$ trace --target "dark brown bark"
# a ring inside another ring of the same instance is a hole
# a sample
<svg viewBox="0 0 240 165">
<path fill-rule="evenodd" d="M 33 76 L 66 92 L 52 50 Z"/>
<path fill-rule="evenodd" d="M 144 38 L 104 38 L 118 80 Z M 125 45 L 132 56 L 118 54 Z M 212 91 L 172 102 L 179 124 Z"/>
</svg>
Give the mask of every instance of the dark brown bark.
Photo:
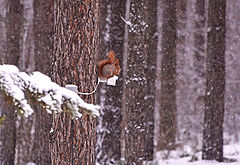
<svg viewBox="0 0 240 165">
<path fill-rule="evenodd" d="M 226 24 L 225 20 L 226 2 L 225 0 L 216 1 L 210 0 L 208 6 L 208 19 L 207 23 L 208 28 L 207 39 L 207 46 L 206 69 L 206 76 L 207 80 L 206 85 L 205 108 L 204 121 L 203 144 L 203 151 L 202 158 L 212 160 L 223 161 L 223 128 L 224 106 L 224 102 L 225 80 L 225 42 Z"/>
<path fill-rule="evenodd" d="M 36 71 L 39 71 L 51 77 L 52 60 L 53 48 L 53 39 L 54 35 L 53 22 L 53 7 L 50 1 L 40 1 L 34 0 L 33 6 L 34 8 L 34 18 L 33 22 L 34 30 L 34 35 L 35 43 L 34 41 L 35 47 L 35 61 Z"/>
<path fill-rule="evenodd" d="M 96 152 L 97 158 L 97 162 L 100 164 L 116 164 L 120 159 L 121 154 L 120 149 L 120 138 L 121 130 L 120 126 L 121 120 L 121 112 L 122 80 L 122 76 L 120 73 L 117 83 L 116 87 L 104 85 L 103 83 L 100 87 L 98 95 L 98 104 L 101 104 L 101 115 L 99 119 L 99 124 L 97 130 L 97 148 Z M 120 16 L 123 16 L 125 12 L 125 0 L 120 1 L 118 0 L 102 0 L 100 4 L 100 36 L 99 59 L 107 59 L 107 51 L 113 50 L 116 54 L 116 56 L 119 60 L 122 64 L 122 59 L 123 49 L 122 51 L 123 43 L 124 23 Z"/>
<path fill-rule="evenodd" d="M 173 149 L 175 148 L 175 141 L 177 128 L 176 124 L 176 0 L 163 0 L 162 5 L 163 14 L 162 15 L 162 40 L 161 44 L 162 62 L 161 61 L 162 68 L 160 78 L 161 76 L 161 91 L 160 96 L 161 100 L 160 105 L 160 135 L 159 139 L 158 150 Z"/>
<path fill-rule="evenodd" d="M 34 17 L 33 24 L 35 44 L 35 62 L 36 70 L 41 72 L 51 77 L 51 75 L 53 48 L 53 7 L 50 3 L 50 1 L 40 1 L 34 0 Z M 35 119 L 35 123 L 34 144 L 32 154 L 32 161 L 38 164 L 51 164 L 50 152 L 49 145 L 50 140 L 49 135 L 51 127 L 51 119 L 50 115 L 44 110 L 38 106 L 34 106 L 35 114 L 34 112 Z"/>
<path fill-rule="evenodd" d="M 147 1 L 142 1 L 134 0 L 130 2 L 130 9 L 129 20 L 132 24 L 128 26 L 128 31 L 124 33 L 128 33 L 127 44 L 124 45 L 127 46 L 127 64 L 126 73 L 124 78 L 125 84 L 124 89 L 124 98 L 123 102 L 127 105 L 124 106 L 123 113 L 125 113 L 123 120 L 125 120 L 123 129 L 125 137 L 125 154 L 126 164 L 141 164 L 145 161 L 151 161 L 153 158 L 153 114 L 154 90 L 155 90 L 153 82 L 155 81 L 156 49 L 157 38 L 155 34 L 157 29 L 156 27 L 157 17 L 157 1 L 153 0 Z"/>
<path fill-rule="evenodd" d="M 96 61 L 98 50 L 98 0 L 92 0 L 88 1 L 78 0 L 71 1 L 71 0 L 62 1 L 62 0 L 55 1 L 54 22 L 54 31 L 55 35 L 54 42 L 53 77 L 55 82 L 62 86 L 69 84 L 73 84 L 77 85 L 80 92 L 89 92 L 93 91 L 96 83 Z M 95 148 L 96 131 L 95 133 L 96 125 L 95 119 L 91 116 L 84 114 L 81 119 L 75 120 L 71 120 L 69 115 L 65 112 L 60 115 L 54 115 L 53 120 L 53 128 L 51 146 L 51 154 L 52 164 L 72 164 L 91 165 L 95 164 Z M 94 94 L 88 96 L 80 95 L 84 100 L 90 103 L 94 103 Z"/>
</svg>

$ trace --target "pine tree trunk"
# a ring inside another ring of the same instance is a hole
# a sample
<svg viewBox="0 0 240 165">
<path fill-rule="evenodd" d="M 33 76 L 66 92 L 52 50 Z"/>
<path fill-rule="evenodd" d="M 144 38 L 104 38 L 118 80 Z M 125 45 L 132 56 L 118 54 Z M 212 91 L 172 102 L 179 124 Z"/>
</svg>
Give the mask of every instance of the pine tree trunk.
<svg viewBox="0 0 240 165">
<path fill-rule="evenodd" d="M 194 37 L 195 41 L 195 49 L 194 54 L 195 58 L 194 65 L 196 69 L 197 74 L 202 77 L 204 76 L 204 72 L 205 52 L 205 33 L 206 17 L 206 13 L 205 0 L 196 0 L 195 5 L 196 10 L 195 29 Z"/>
<path fill-rule="evenodd" d="M 115 87 L 104 84 L 99 87 L 98 98 L 98 102 L 101 106 L 101 111 L 97 128 L 97 149 L 96 151 L 97 163 L 102 164 L 106 164 L 110 165 L 119 162 L 121 154 L 120 149 L 120 145 L 121 125 L 121 118 L 122 84 L 122 75 L 118 75 L 119 78 Z M 100 4 L 100 36 L 99 59 L 107 59 L 107 51 L 113 50 L 116 54 L 116 56 L 122 64 L 122 59 L 123 49 L 122 51 L 123 43 L 123 38 L 124 28 L 123 30 L 124 23 L 120 16 L 124 16 L 126 0 L 102 0 Z"/>
<path fill-rule="evenodd" d="M 34 10 L 33 28 L 34 32 L 35 58 L 35 64 L 36 70 L 49 76 L 51 76 L 52 61 L 53 49 L 53 7 L 49 1 L 38 1 L 34 0 L 33 4 Z M 50 140 L 49 135 L 51 127 L 51 115 L 42 108 L 38 106 L 34 106 L 34 113 L 35 121 L 34 126 L 35 124 L 34 142 L 32 154 L 32 162 L 35 162 L 37 164 L 51 164 L 50 150 L 49 145 Z"/>
<path fill-rule="evenodd" d="M 157 23 L 157 1 L 153 0 L 149 1 L 130 0 L 127 4 L 125 20 L 131 22 L 125 29 L 126 39 L 124 47 L 126 53 L 123 62 L 125 62 L 123 69 L 124 74 L 123 103 L 123 128 L 125 139 L 125 145 L 123 149 L 125 155 L 124 156 L 126 160 L 126 164 L 143 164 L 144 161 L 149 161 L 153 160 L 153 116 L 154 112 L 153 107 L 155 99 L 154 96 L 155 87 L 154 89 L 156 61 L 156 51 L 157 37 L 155 36 Z"/>
<path fill-rule="evenodd" d="M 240 39 L 239 41 L 240 35 L 240 27 L 239 29 L 240 18 L 238 13 L 240 13 L 240 5 L 239 1 L 227 1 L 226 14 L 226 24 L 227 28 L 226 35 L 226 55 L 225 59 L 226 63 L 226 75 L 225 100 L 224 129 L 224 133 L 228 134 L 235 142 L 239 142 L 240 136 L 239 132 L 240 128 L 240 116 L 240 111 L 238 110 L 240 106 L 240 71 L 239 73 L 240 67 L 239 63 L 240 59 L 240 53 L 239 55 L 240 49 Z"/>
<path fill-rule="evenodd" d="M 225 42 L 226 24 L 225 19 L 226 1 L 224 0 L 217 1 L 209 0 L 208 13 L 208 18 L 207 25 L 208 23 L 207 44 L 206 72 L 207 81 L 206 85 L 205 108 L 204 121 L 203 144 L 203 149 L 202 158 L 205 159 L 212 160 L 223 161 L 223 128 L 224 106 L 224 102 L 225 80 Z"/>
<path fill-rule="evenodd" d="M 6 48 L 7 44 L 6 46 L 7 35 L 6 22 L 6 17 L 7 11 L 6 13 L 7 9 L 6 11 L 7 7 L 7 3 L 6 0 L 0 0 L 0 4 L 1 8 L 0 13 L 0 64 L 6 63 L 6 54 L 7 56 Z"/>
<path fill-rule="evenodd" d="M 54 22 L 54 27 L 55 33 L 54 44 L 53 75 L 54 79 L 59 85 L 64 86 L 67 84 L 73 84 L 77 85 L 80 92 L 89 92 L 93 91 L 96 83 L 96 61 L 98 50 L 98 8 L 99 0 L 93 0 L 88 1 L 78 0 L 73 1 L 69 0 L 64 1 L 60 0 L 55 0 Z M 84 114 L 81 118 L 73 121 L 67 113 L 61 113 L 63 114 L 53 116 L 53 131 L 51 137 L 51 154 L 52 164 L 72 164 L 91 165 L 95 164 L 95 154 L 96 124 L 95 119 L 91 116 Z M 94 103 L 94 94 L 88 96 L 80 95 L 84 100 L 90 103 Z"/>
<path fill-rule="evenodd" d="M 0 89 L 0 103 L 1 101 L 0 108 L 0 115 L 1 119 L 5 119 L 0 123 L 0 164 L 3 165 L 7 165 L 14 164 L 15 149 L 16 143 L 16 129 L 15 122 L 16 116 L 14 112 L 14 107 L 12 106 L 12 102 L 10 98 L 8 98 Z"/>
<path fill-rule="evenodd" d="M 1 16 L 3 26 L 1 30 L 5 31 L 5 43 L 3 47 L 5 49 L 1 49 L 1 57 L 0 59 L 1 63 L 16 65 L 18 64 L 18 59 L 20 55 L 20 46 L 19 44 L 22 15 L 22 7 L 19 0 L 11 0 L 7 2 L 1 2 L 1 7 L 3 7 L 2 12 L 4 12 Z M 0 140 L 1 146 L 0 155 L 0 164 L 14 164 L 14 160 L 16 143 L 16 115 L 14 109 L 11 104 L 13 103 L 5 95 L 1 93 L 0 96 L 0 100 L 1 104 L 0 109 L 0 116 L 5 118 L 0 128 Z M 5 5 L 5 10 L 4 8 Z"/>
<path fill-rule="evenodd" d="M 159 139 L 158 150 L 173 149 L 175 148 L 175 141 L 177 128 L 176 123 L 176 4 L 175 0 L 168 1 L 164 0 L 162 2 L 163 13 L 162 14 L 162 38 L 161 45 L 162 61 L 161 66 L 162 64 L 161 77 L 161 91 L 160 96 L 161 100 L 160 105 L 160 135 Z"/>
<path fill-rule="evenodd" d="M 34 11 L 33 4 L 33 0 L 23 0 L 19 2 L 22 7 L 22 13 L 20 21 L 21 21 L 20 33 L 20 37 L 16 40 L 19 44 L 20 50 L 19 59 L 18 57 L 17 65 L 20 71 L 29 72 L 33 72 L 35 69 L 35 56 L 34 52 L 35 48 L 34 44 L 33 23 Z M 32 115 L 27 118 L 26 118 L 22 116 L 17 118 L 16 123 L 16 137 L 17 135 L 16 142 L 16 147 L 15 164 L 17 165 L 21 164 L 25 164 L 32 161 L 32 157 L 34 141 L 35 135 L 34 135 L 36 116 Z M 20 19 L 16 17 L 15 17 L 15 19 Z"/>
</svg>

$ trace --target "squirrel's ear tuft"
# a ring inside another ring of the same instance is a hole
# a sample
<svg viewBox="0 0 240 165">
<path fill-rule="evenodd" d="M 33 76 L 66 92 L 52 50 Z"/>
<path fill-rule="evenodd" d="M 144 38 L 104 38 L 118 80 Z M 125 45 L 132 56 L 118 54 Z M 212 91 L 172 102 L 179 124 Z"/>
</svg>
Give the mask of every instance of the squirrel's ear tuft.
<svg viewBox="0 0 240 165">
<path fill-rule="evenodd" d="M 115 52 L 111 50 L 110 52 L 109 50 L 108 57 L 111 58 L 115 58 Z"/>
<path fill-rule="evenodd" d="M 108 57 L 110 61 L 110 63 L 114 63 L 115 61 L 116 60 L 114 51 L 110 51 L 108 54 Z"/>
</svg>

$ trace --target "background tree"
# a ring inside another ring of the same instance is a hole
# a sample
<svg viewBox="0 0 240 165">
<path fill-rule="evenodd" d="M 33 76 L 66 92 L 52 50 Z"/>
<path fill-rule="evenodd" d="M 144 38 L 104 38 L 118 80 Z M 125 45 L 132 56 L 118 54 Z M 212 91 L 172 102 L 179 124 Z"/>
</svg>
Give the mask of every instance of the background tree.
<svg viewBox="0 0 240 165">
<path fill-rule="evenodd" d="M 226 5 L 226 1 L 222 0 L 218 1 L 210 0 L 208 4 L 208 16 L 207 25 L 208 29 L 207 38 L 207 46 L 206 69 L 206 76 L 207 80 L 206 85 L 205 108 L 204 121 L 203 144 L 203 148 L 202 159 L 214 159 L 218 161 L 223 161 L 223 129 L 224 107 L 224 102 L 225 80 L 225 45 L 226 23 L 225 19 Z"/>
<path fill-rule="evenodd" d="M 156 50 L 157 38 L 155 34 L 156 33 L 157 11 L 157 1 L 153 0 L 149 1 L 138 1 L 134 0 L 132 1 L 127 1 L 126 6 L 125 23 L 127 24 L 125 29 L 124 52 L 123 62 L 125 63 L 123 67 L 124 88 L 123 89 L 123 121 L 124 141 L 125 145 L 123 145 L 124 156 L 126 160 L 126 164 L 141 164 L 145 161 L 153 160 L 153 125 L 154 93 L 155 72 Z"/>
<path fill-rule="evenodd" d="M 33 21 L 34 48 L 35 70 L 40 72 L 51 77 L 52 78 L 51 72 L 52 70 L 53 43 L 53 7 L 50 3 L 50 1 L 43 1 L 33 0 L 33 6 L 34 10 Z M 34 120 L 35 129 L 34 138 L 32 152 L 32 159 L 31 161 L 37 164 L 51 164 L 50 156 L 49 141 L 50 143 L 49 135 L 51 127 L 51 115 L 46 112 L 42 107 L 37 106 L 35 107 Z"/>
<path fill-rule="evenodd" d="M 51 62 L 52 48 L 51 38 L 49 33 L 47 32 L 52 30 L 51 25 L 52 25 L 51 20 L 47 23 L 44 19 L 52 18 L 50 17 L 48 4 L 31 0 L 25 0 L 23 1 L 1 1 L 1 32 L 2 36 L 1 41 L 1 63 L 17 65 L 22 71 L 31 72 L 35 70 L 35 66 L 39 72 L 40 71 L 46 74 L 50 75 Z M 8 109 L 12 106 L 5 106 L 1 111 L 4 115 L 4 110 L 7 110 L 9 115 L 11 116 L 11 120 L 7 118 L 5 122 L 9 127 L 6 135 L 13 134 L 3 144 L 11 143 L 13 147 L 3 147 L 6 154 L 11 160 L 11 164 L 19 164 L 26 163 L 31 161 L 40 164 L 46 163 L 50 162 L 49 145 L 49 138 L 48 134 L 50 130 L 50 116 L 44 111 L 37 106 L 33 106 L 37 112 L 28 118 L 22 117 L 14 118 L 15 110 Z M 44 13 L 48 13 L 43 18 L 41 11 Z M 43 51 L 43 49 L 48 49 L 47 51 Z M 38 32 L 40 28 L 42 32 Z M 42 41 L 40 38 L 44 36 Z M 42 60 L 40 59 L 47 59 L 49 60 Z M 45 43 L 48 45 L 45 47 Z M 17 128 L 15 127 L 17 122 Z M 6 151 L 7 148 L 10 151 Z M 5 136 L 4 133 L 1 135 Z M 15 161 L 13 162 L 15 156 Z M 44 58 L 40 57 L 45 56 Z"/>
<path fill-rule="evenodd" d="M 96 61 L 98 50 L 98 9 L 99 1 L 97 0 L 86 1 L 80 0 L 65 0 L 67 1 L 58 0 L 54 2 L 56 7 L 54 13 L 54 31 L 55 35 L 54 42 L 53 76 L 55 81 L 62 86 L 69 84 L 73 84 L 77 85 L 80 92 L 90 92 L 94 90 L 96 82 Z M 71 120 L 69 114 L 63 113 L 60 115 L 54 115 L 53 120 L 53 128 L 51 146 L 51 154 L 52 164 L 83 164 L 90 165 L 95 164 L 95 152 L 96 126 L 96 122 L 94 118 L 84 113 L 80 120 Z M 82 98 L 86 101 L 91 103 L 95 100 L 94 95 L 86 96 L 82 95 Z"/>
<path fill-rule="evenodd" d="M 12 0 L 7 2 L 5 1 L 1 1 L 1 24 L 1 34 L 3 38 L 1 38 L 1 42 L 2 48 L 0 51 L 1 56 L 0 57 L 0 64 L 5 63 L 15 65 L 17 65 L 20 54 L 20 46 L 19 42 L 22 16 L 22 7 L 19 0 Z M 15 153 L 16 139 L 16 124 L 15 126 L 16 117 L 14 109 L 9 102 L 9 105 L 0 104 L 2 105 L 0 110 L 1 116 L 5 116 L 5 120 L 2 123 L 0 130 L 0 140 L 1 144 L 0 157 L 0 164 L 14 164 Z M 4 103 L 6 99 L 1 93 L 0 103 Z"/>
<path fill-rule="evenodd" d="M 7 32 L 6 25 L 6 17 L 7 11 L 6 13 L 7 4 L 5 0 L 0 0 L 0 7 L 1 5 L 0 14 L 0 51 L 1 49 L 0 54 L 0 60 L 1 64 L 6 62 L 5 60 L 7 52 L 6 54 L 6 39 L 7 35 L 6 30 Z"/>
<path fill-rule="evenodd" d="M 238 28 L 240 25 L 240 17 L 237 16 L 240 11 L 240 5 L 239 1 L 234 1 L 227 1 L 226 12 L 226 54 L 225 58 L 226 66 L 226 76 L 225 97 L 225 101 L 224 124 L 224 134 L 226 135 L 224 141 L 228 143 L 232 141 L 230 140 L 234 138 L 234 142 L 239 142 L 239 138 L 240 134 L 239 133 L 240 125 L 238 124 L 240 121 L 240 112 L 238 107 L 240 107 L 240 73 L 239 71 L 240 67 L 239 63 L 240 59 L 240 53 L 239 55 L 240 49 L 240 28 Z"/>
<path fill-rule="evenodd" d="M 205 41 L 206 32 L 205 19 L 206 15 L 205 8 L 205 1 L 199 0 L 191 1 L 187 1 L 177 1 L 177 35 L 176 52 L 177 56 L 176 67 L 176 80 L 177 86 L 176 91 L 177 113 L 177 133 L 178 149 L 187 146 L 191 146 L 191 154 L 193 154 L 199 150 L 202 146 L 201 134 L 198 130 L 202 130 L 203 126 L 204 100 L 205 88 L 205 79 L 204 75 L 205 63 Z"/>
<path fill-rule="evenodd" d="M 174 149 L 175 147 L 175 141 L 177 128 L 176 123 L 176 1 L 172 0 L 170 1 L 162 0 L 162 31 L 161 52 L 162 56 L 161 65 L 161 73 L 160 77 L 161 81 L 161 93 L 159 93 L 160 97 L 159 109 L 160 119 L 159 135 L 158 144 L 157 150 Z"/>
<path fill-rule="evenodd" d="M 121 125 L 121 115 L 122 81 L 122 77 L 120 74 L 116 87 L 110 86 L 105 85 L 107 84 L 100 85 L 98 91 L 98 100 L 97 104 L 101 105 L 101 115 L 98 119 L 97 134 L 97 142 L 96 151 L 97 163 L 102 164 L 109 164 L 107 165 L 116 164 L 120 159 L 121 154 L 120 145 Z M 100 20 L 99 29 L 100 33 L 99 54 L 99 59 L 107 59 L 107 54 L 111 49 L 116 53 L 116 57 L 119 59 L 120 63 L 122 62 L 123 46 L 124 21 L 120 18 L 125 14 L 125 0 L 102 0 L 100 4 Z"/>
<path fill-rule="evenodd" d="M 17 66 L 19 67 L 20 71 L 22 71 L 30 73 L 34 71 L 35 69 L 35 55 L 34 51 L 35 47 L 34 43 L 33 26 L 33 19 L 34 15 L 33 0 L 24 0 L 19 2 L 22 8 L 22 12 L 19 19 L 20 19 L 21 24 L 20 29 L 20 37 L 14 42 L 18 42 L 20 50 L 20 53 L 18 57 L 14 59 L 17 60 Z M 19 116 L 16 121 L 16 147 L 15 164 L 24 164 L 32 161 L 32 150 L 34 143 L 34 134 L 32 130 L 36 129 L 35 128 L 35 119 L 34 115 L 33 115 L 28 118 L 26 118 L 23 116 Z"/>
</svg>

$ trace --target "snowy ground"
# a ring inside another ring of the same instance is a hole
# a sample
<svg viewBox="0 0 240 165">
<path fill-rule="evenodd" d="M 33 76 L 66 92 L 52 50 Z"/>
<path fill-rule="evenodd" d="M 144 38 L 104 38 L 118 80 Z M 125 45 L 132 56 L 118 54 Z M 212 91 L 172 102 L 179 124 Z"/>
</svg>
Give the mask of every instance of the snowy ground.
<svg viewBox="0 0 240 165">
<path fill-rule="evenodd" d="M 181 158 L 175 153 L 170 153 L 169 157 L 171 158 L 163 160 L 157 160 L 159 161 L 152 163 L 155 165 L 240 165 L 240 142 L 239 144 L 225 145 L 224 148 L 224 157 L 228 159 L 229 160 L 221 163 L 215 161 L 211 161 L 201 160 L 201 152 L 196 153 L 195 158 L 199 159 L 195 161 L 191 161 L 192 157 L 192 156 L 185 157 Z M 234 162 L 228 161 L 230 160 L 234 160 Z"/>
</svg>

